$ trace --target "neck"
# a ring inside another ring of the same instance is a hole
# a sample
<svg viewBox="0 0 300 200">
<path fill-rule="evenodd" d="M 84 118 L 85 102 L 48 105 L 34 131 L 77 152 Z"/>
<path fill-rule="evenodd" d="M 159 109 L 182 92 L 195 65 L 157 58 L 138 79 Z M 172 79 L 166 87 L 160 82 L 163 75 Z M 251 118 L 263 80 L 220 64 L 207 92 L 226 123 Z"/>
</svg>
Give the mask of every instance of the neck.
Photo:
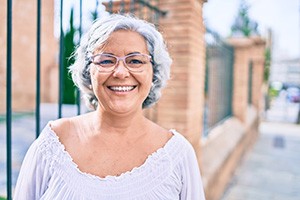
<svg viewBox="0 0 300 200">
<path fill-rule="evenodd" d="M 98 108 L 95 113 L 94 122 L 96 125 L 95 127 L 99 133 L 106 133 L 118 135 L 125 135 L 129 134 L 132 135 L 140 133 L 141 127 L 145 126 L 147 120 L 143 115 L 142 110 L 137 111 L 135 112 L 118 114 L 120 113 L 113 113 L 105 111 L 98 107 Z"/>
</svg>

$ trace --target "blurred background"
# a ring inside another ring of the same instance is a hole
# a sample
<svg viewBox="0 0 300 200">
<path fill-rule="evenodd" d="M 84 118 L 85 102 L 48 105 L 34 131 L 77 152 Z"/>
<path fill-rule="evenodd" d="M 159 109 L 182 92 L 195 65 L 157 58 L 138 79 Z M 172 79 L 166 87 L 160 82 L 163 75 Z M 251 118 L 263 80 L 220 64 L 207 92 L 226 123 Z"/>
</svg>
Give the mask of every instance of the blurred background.
<svg viewBox="0 0 300 200">
<path fill-rule="evenodd" d="M 113 13 L 131 13 L 154 24 L 164 36 L 173 61 L 172 68 L 172 77 L 158 104 L 143 112 L 147 117 L 164 127 L 177 129 L 191 142 L 197 155 L 207 200 L 295 199 L 300 199 L 300 119 L 300 0 L 283 1 L 275 0 L 229 0 L 225 1 L 209 0 L 93 0 L 89 1 L 75 0 L 58 0 L 40 1 L 23 0 L 15 1 L 0 1 L 0 43 L 2 47 L 0 54 L 0 199 L 12 199 L 14 188 L 22 161 L 28 148 L 49 120 L 81 114 L 89 111 L 81 98 L 81 94 L 74 85 L 68 73 L 68 68 L 74 60 L 72 54 L 81 37 L 88 29 L 94 20 Z"/>
</svg>

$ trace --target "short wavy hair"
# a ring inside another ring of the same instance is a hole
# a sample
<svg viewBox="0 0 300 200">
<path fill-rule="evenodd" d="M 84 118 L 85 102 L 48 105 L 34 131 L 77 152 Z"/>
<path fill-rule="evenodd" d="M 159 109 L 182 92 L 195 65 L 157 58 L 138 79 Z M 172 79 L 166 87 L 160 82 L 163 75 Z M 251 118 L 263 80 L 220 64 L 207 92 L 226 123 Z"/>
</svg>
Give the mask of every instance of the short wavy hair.
<svg viewBox="0 0 300 200">
<path fill-rule="evenodd" d="M 137 32 L 146 39 L 147 48 L 152 58 L 153 75 L 152 86 L 148 95 L 144 101 L 142 107 L 145 108 L 149 107 L 157 102 L 161 95 L 161 89 L 166 86 L 167 81 L 170 77 L 170 68 L 172 61 L 167 50 L 165 43 L 161 34 L 155 27 L 154 25 L 130 15 L 113 14 L 106 17 L 101 18 L 95 21 L 90 29 L 82 38 L 80 44 L 77 48 L 74 55 L 75 57 L 75 61 L 73 65 L 71 65 L 69 69 L 74 83 L 79 88 L 82 93 L 82 96 L 86 101 L 87 106 L 92 109 L 96 109 L 98 106 L 98 101 L 91 87 L 90 66 L 89 58 L 94 52 L 105 44 L 112 33 L 118 30 L 128 30 Z"/>
</svg>

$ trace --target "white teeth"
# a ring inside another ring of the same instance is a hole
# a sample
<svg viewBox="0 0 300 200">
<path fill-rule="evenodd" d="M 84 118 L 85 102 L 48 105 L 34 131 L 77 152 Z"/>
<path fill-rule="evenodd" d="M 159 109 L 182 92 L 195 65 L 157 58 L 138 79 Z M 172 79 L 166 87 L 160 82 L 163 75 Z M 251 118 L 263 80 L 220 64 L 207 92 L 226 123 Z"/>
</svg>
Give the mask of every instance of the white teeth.
<svg viewBox="0 0 300 200">
<path fill-rule="evenodd" d="M 109 87 L 109 88 L 114 91 L 125 92 L 130 91 L 134 89 L 134 86 L 113 86 Z"/>
</svg>

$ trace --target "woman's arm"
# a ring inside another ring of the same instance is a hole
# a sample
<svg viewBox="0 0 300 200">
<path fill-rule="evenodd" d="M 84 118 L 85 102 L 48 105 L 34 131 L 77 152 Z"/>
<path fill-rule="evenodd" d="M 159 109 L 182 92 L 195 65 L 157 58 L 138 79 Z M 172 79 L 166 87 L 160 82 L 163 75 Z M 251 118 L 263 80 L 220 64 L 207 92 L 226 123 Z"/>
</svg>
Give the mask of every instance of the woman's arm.
<svg viewBox="0 0 300 200">
<path fill-rule="evenodd" d="M 181 193 L 180 200 L 205 200 L 205 197 L 199 168 L 196 155 L 192 146 L 189 143 L 188 148 L 185 157 L 183 160 L 182 171 L 182 181 L 183 185 Z"/>
<path fill-rule="evenodd" d="M 44 159 L 40 150 L 40 139 L 37 139 L 30 147 L 26 154 L 21 167 L 16 186 L 14 193 L 14 200 L 35 200 L 40 199 L 46 188 L 48 179 L 48 173 L 46 173 L 47 169 L 48 169 L 46 160 Z"/>
</svg>

